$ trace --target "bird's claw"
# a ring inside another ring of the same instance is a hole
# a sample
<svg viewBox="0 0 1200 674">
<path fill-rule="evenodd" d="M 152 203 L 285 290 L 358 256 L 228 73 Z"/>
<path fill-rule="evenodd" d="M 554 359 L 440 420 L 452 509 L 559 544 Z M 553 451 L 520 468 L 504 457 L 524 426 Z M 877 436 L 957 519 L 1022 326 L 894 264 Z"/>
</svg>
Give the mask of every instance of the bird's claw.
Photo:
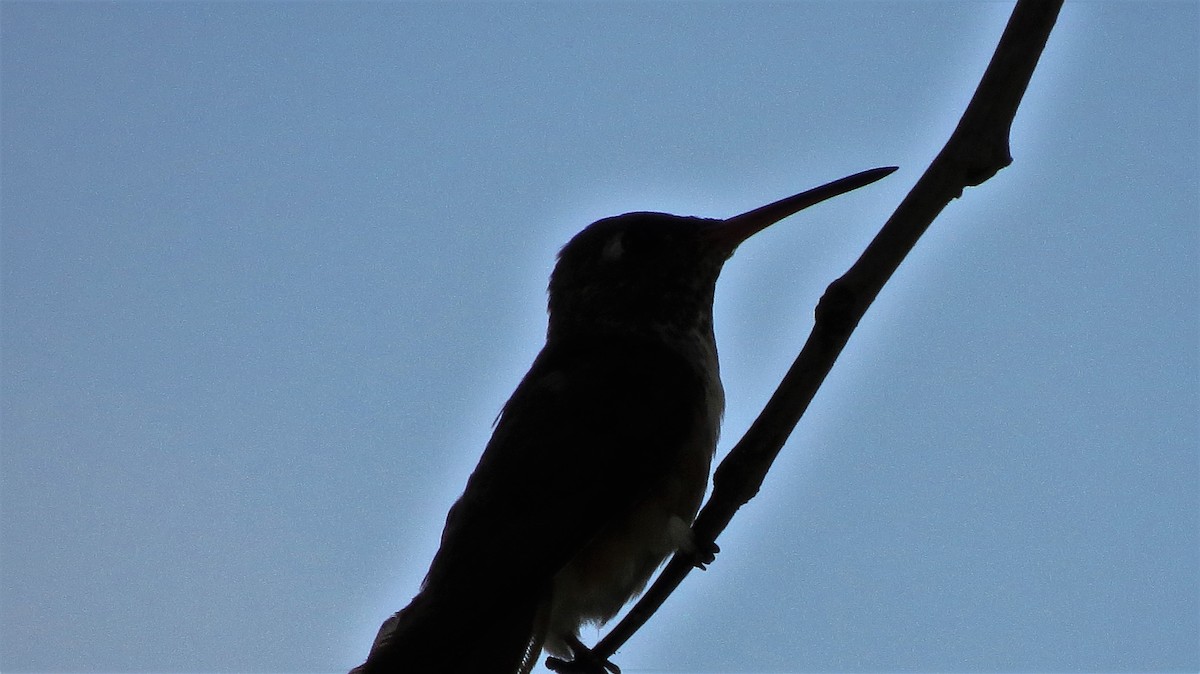
<svg viewBox="0 0 1200 674">
<path fill-rule="evenodd" d="M 720 550 L 719 546 L 714 542 L 702 543 L 696 541 L 695 548 L 692 553 L 692 562 L 693 566 L 701 570 L 706 570 L 707 566 L 715 561 L 715 556 Z"/>
<path fill-rule="evenodd" d="M 565 639 L 573 654 L 570 662 L 556 657 L 548 657 L 546 663 L 547 668 L 560 674 L 621 674 L 620 668 L 608 660 L 597 656 L 593 651 L 572 635 Z"/>
</svg>

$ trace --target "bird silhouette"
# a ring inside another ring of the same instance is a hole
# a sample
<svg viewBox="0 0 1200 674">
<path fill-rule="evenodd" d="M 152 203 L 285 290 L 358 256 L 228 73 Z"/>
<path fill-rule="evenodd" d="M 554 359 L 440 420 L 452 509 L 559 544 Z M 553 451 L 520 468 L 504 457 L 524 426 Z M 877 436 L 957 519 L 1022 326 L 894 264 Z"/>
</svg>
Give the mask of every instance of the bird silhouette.
<svg viewBox="0 0 1200 674">
<path fill-rule="evenodd" d="M 544 649 L 558 657 L 583 661 L 591 654 L 577 638 L 580 625 L 608 622 L 638 592 L 670 553 L 693 554 L 698 565 L 711 560 L 713 542 L 693 540 L 690 528 L 706 489 L 724 405 L 712 316 L 715 285 L 723 265 L 742 241 L 768 226 L 808 206 L 878 180 L 896 169 L 882 168 L 859 173 L 723 221 L 639 211 L 599 220 L 575 236 L 561 251 L 549 284 L 547 343 L 500 413 L 490 440 L 461 497 L 449 511 L 438 551 L 419 591 L 408 606 L 384 622 L 365 662 L 351 674 L 526 674 Z"/>
</svg>

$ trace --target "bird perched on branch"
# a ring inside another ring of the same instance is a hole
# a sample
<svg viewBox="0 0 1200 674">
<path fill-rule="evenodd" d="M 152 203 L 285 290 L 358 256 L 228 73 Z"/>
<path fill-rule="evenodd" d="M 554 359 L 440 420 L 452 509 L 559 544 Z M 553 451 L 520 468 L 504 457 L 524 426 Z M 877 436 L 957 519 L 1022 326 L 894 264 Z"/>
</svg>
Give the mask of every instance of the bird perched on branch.
<svg viewBox="0 0 1200 674">
<path fill-rule="evenodd" d="M 600 220 L 580 232 L 561 251 L 549 284 L 549 322 L 545 346 L 501 412 L 492 436 L 462 495 L 449 512 L 439 548 L 418 594 L 408 606 L 384 622 L 367 658 L 352 674 L 525 674 L 543 650 L 582 663 L 591 655 L 576 636 L 582 623 L 606 623 L 638 592 L 670 553 L 692 554 L 697 565 L 712 560 L 714 542 L 693 540 L 690 528 L 706 489 L 724 404 L 712 320 L 715 284 L 724 263 L 749 236 L 810 205 L 876 181 L 895 170 L 888 167 L 860 173 L 725 220 L 637 212 Z"/>
</svg>

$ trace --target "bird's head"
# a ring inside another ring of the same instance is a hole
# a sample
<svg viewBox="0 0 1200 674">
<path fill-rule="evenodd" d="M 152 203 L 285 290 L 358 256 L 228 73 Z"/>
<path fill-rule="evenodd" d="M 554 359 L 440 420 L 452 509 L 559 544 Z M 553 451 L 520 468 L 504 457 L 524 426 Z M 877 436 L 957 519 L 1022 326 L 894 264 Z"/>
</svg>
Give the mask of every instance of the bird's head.
<svg viewBox="0 0 1200 674">
<path fill-rule="evenodd" d="M 781 200 L 725 220 L 678 216 L 653 212 L 635 212 L 599 220 L 581 231 L 561 251 L 549 285 L 550 334 L 579 330 L 587 332 L 661 330 L 683 333 L 697 328 L 710 331 L 714 287 L 723 264 L 743 241 L 774 223 L 816 203 L 876 181 L 896 170 L 890 167 L 866 171 Z"/>
</svg>

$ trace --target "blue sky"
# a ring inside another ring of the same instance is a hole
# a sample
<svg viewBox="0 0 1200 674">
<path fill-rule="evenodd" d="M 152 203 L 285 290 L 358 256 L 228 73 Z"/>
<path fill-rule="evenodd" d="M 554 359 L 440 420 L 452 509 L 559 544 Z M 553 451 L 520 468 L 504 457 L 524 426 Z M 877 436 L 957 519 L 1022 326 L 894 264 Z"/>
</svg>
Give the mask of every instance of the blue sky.
<svg viewBox="0 0 1200 674">
<path fill-rule="evenodd" d="M 722 453 L 749 423 L 803 342 L 821 289 L 846 268 L 941 147 L 974 89 L 1010 11 L 1011 3 L 330 4 L 322 3 L 3 3 L 0 7 L 0 327 L 0 671 L 334 672 L 360 662 L 380 621 L 412 596 L 436 547 L 442 521 L 487 440 L 492 419 L 542 344 L 546 282 L 557 248 L 591 220 L 636 209 L 724 217 L 867 167 L 898 164 L 899 173 L 756 235 L 725 267 L 715 315 L 728 401 Z M 1013 127 L 1013 165 L 948 207 L 873 306 L 762 488 L 722 537 L 719 560 L 684 586 L 616 658 L 627 671 L 1193 671 L 1200 667 L 1200 170 L 1200 11 L 1196 3 L 1085 3 L 1067 4 Z"/>
</svg>

